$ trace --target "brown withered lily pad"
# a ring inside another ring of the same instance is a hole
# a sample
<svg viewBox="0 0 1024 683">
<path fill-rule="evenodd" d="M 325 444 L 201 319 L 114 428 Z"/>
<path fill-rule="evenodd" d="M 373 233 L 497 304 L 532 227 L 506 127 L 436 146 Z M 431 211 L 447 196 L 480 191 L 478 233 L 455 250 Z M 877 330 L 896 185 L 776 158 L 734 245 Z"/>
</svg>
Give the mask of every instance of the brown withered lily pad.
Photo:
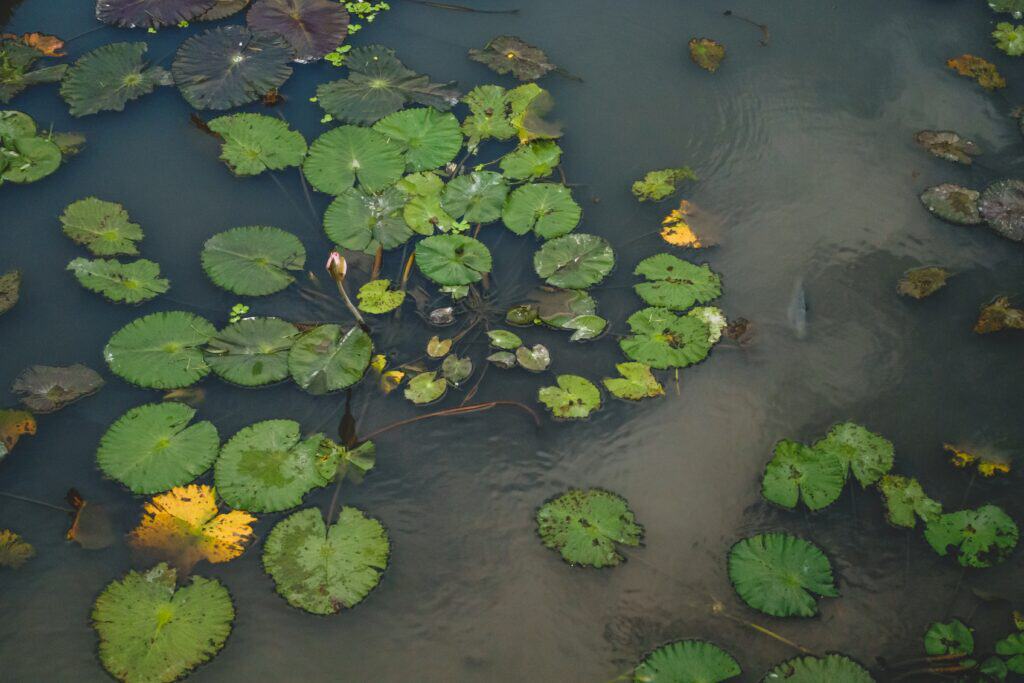
<svg viewBox="0 0 1024 683">
<path fill-rule="evenodd" d="M 965 187 L 949 183 L 945 183 L 928 188 L 920 195 L 920 200 L 931 213 L 942 219 L 955 224 L 964 225 L 976 225 L 983 222 L 979 207 L 979 201 L 980 193 Z"/>
<path fill-rule="evenodd" d="M 973 142 L 965 139 L 953 131 L 944 131 L 922 130 L 915 135 L 915 142 L 938 158 L 966 165 L 972 165 L 972 156 L 978 156 L 981 152 L 980 148 Z"/>
<path fill-rule="evenodd" d="M 948 67 L 954 70 L 960 75 L 974 79 L 980 85 L 987 90 L 996 90 L 1006 87 L 1006 81 L 999 73 L 995 65 L 982 58 L 968 54 L 964 54 L 955 58 L 949 59 L 946 63 Z"/>
<path fill-rule="evenodd" d="M 18 302 L 20 293 L 21 276 L 20 271 L 15 270 L 0 276 L 0 314 L 7 312 Z"/>
<path fill-rule="evenodd" d="M 984 334 L 1007 329 L 1024 329 L 1024 310 L 1012 307 L 1007 297 L 1002 296 L 982 307 L 979 317 L 974 327 L 974 333 Z"/>
<path fill-rule="evenodd" d="M 689 50 L 691 60 L 700 67 L 712 73 L 716 72 L 726 55 L 725 47 L 720 43 L 714 40 L 707 38 L 694 38 L 689 41 Z"/>
<path fill-rule="evenodd" d="M 929 296 L 944 287 L 951 273 L 944 268 L 932 266 L 909 269 L 898 282 L 897 289 L 899 294 L 917 299 L 922 299 Z"/>
<path fill-rule="evenodd" d="M 558 67 L 550 62 L 545 52 L 515 36 L 502 35 L 492 38 L 483 49 L 470 49 L 468 54 L 470 58 L 487 66 L 498 74 L 510 73 L 520 81 L 532 81 L 540 78 Z"/>
<path fill-rule="evenodd" d="M 1024 181 L 1015 179 L 1005 179 L 994 182 L 985 189 L 981 195 L 978 204 L 980 214 L 994 231 L 1005 238 L 1019 242 L 1024 242 Z"/>
<path fill-rule="evenodd" d="M 102 377 L 89 367 L 82 365 L 73 365 L 67 367 L 33 366 L 22 372 L 13 383 L 12 390 L 15 394 L 19 394 L 24 405 L 36 413 L 45 413 L 54 412 L 75 401 L 98 391 L 104 384 Z"/>
</svg>

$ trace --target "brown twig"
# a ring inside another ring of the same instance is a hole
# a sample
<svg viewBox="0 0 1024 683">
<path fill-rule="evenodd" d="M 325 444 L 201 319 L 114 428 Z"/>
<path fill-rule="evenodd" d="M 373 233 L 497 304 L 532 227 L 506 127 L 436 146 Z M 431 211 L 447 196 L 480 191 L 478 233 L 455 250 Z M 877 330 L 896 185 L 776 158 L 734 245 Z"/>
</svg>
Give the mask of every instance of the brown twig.
<svg viewBox="0 0 1024 683">
<path fill-rule="evenodd" d="M 762 35 L 760 42 L 761 46 L 768 46 L 770 39 L 770 33 L 767 25 L 756 22 L 756 21 L 741 15 L 736 14 L 730 10 L 726 10 L 723 14 L 726 16 L 732 16 L 757 28 L 761 31 Z"/>
<path fill-rule="evenodd" d="M 540 424 L 540 419 L 534 411 L 520 402 L 508 400 L 498 400 L 483 403 L 442 410 L 399 421 L 378 429 L 362 437 L 362 441 L 370 440 L 382 434 L 397 428 L 432 418 L 453 416 L 480 412 L 501 406 L 514 407 L 527 413 L 538 428 Z"/>
</svg>

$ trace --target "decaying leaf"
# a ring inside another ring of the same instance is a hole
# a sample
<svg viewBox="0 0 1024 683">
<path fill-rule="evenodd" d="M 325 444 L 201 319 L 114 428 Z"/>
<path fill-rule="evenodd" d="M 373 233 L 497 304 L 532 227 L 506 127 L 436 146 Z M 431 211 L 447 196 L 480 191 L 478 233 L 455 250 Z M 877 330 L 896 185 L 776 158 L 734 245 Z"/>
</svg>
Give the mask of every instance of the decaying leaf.
<svg viewBox="0 0 1024 683">
<path fill-rule="evenodd" d="M 32 414 L 26 411 L 0 409 L 0 461 L 14 448 L 21 435 L 34 435 L 36 431 L 36 423 Z"/>
<path fill-rule="evenodd" d="M 44 56 L 51 57 L 62 57 L 66 55 L 63 51 L 64 41 L 56 36 L 35 32 L 37 33 L 25 33 L 20 35 L 8 34 L 4 34 L 0 35 L 0 39 L 5 39 L 16 40 L 33 48 Z"/>
<path fill-rule="evenodd" d="M 972 465 L 976 465 L 978 473 L 987 478 L 993 477 L 998 474 L 1008 474 L 1012 468 L 1008 458 L 1000 457 L 987 452 L 983 456 L 962 447 L 945 443 L 943 449 L 951 454 L 950 461 L 953 466 L 962 469 L 967 469 Z"/>
<path fill-rule="evenodd" d="M 87 366 L 77 364 L 68 367 L 33 366 L 25 370 L 17 377 L 12 386 L 12 392 L 21 396 L 22 403 L 35 413 L 47 413 L 54 412 L 79 399 L 94 393 L 103 386 L 104 381 L 100 375 Z"/>
<path fill-rule="evenodd" d="M 946 61 L 947 66 L 961 75 L 974 79 L 986 90 L 996 90 L 1006 87 L 1006 81 L 998 72 L 995 65 L 982 58 L 969 54 L 964 54 Z"/>
<path fill-rule="evenodd" d="M 21 536 L 7 528 L 0 530 L 0 567 L 19 568 L 36 554 L 32 545 L 23 540 Z"/>
<path fill-rule="evenodd" d="M 976 225 L 983 222 L 979 206 L 980 193 L 975 190 L 950 183 L 945 183 L 925 189 L 920 196 L 920 200 L 931 213 L 944 220 L 959 225 Z"/>
<path fill-rule="evenodd" d="M 974 142 L 964 139 L 953 131 L 944 131 L 922 130 L 915 135 L 915 142 L 938 158 L 966 165 L 972 165 L 972 157 L 980 154 L 981 150 Z"/>
<path fill-rule="evenodd" d="M 1024 329 L 1024 310 L 1012 307 L 1008 297 L 1002 296 L 982 307 L 979 317 L 973 329 L 977 334 L 984 334 L 1007 329 Z"/>
<path fill-rule="evenodd" d="M 20 294 L 21 274 L 19 270 L 13 270 L 0 276 L 0 315 L 10 310 L 18 302 Z"/>
<path fill-rule="evenodd" d="M 662 228 L 660 234 L 664 241 L 674 246 L 687 247 L 697 249 L 711 246 L 696 234 L 689 223 L 692 206 L 688 200 L 681 200 L 678 208 L 671 211 L 662 221 Z"/>
<path fill-rule="evenodd" d="M 446 339 L 442 340 L 435 334 L 428 342 L 426 349 L 429 356 L 433 358 L 441 358 L 448 354 L 452 347 L 452 339 Z"/>
<path fill-rule="evenodd" d="M 67 540 L 76 542 L 83 548 L 89 550 L 96 550 L 106 548 L 113 544 L 115 537 L 110 517 L 104 506 L 87 502 L 76 489 L 72 488 L 66 493 L 66 500 L 73 509 L 71 525 L 66 535 Z"/>
<path fill-rule="evenodd" d="M 720 43 L 712 39 L 706 38 L 694 38 L 689 41 L 689 51 L 691 60 L 700 67 L 712 73 L 717 70 L 726 53 L 725 47 Z"/>
<path fill-rule="evenodd" d="M 941 267 L 929 266 L 908 270 L 898 283 L 897 290 L 899 294 L 917 299 L 922 299 L 931 295 L 943 287 L 950 276 L 950 272 Z"/>
<path fill-rule="evenodd" d="M 483 49 L 470 49 L 468 54 L 471 59 L 485 65 L 498 74 L 512 73 L 519 81 L 530 81 L 535 80 L 558 68 L 549 61 L 547 55 L 540 49 L 515 36 L 502 35 L 491 39 Z"/>
</svg>

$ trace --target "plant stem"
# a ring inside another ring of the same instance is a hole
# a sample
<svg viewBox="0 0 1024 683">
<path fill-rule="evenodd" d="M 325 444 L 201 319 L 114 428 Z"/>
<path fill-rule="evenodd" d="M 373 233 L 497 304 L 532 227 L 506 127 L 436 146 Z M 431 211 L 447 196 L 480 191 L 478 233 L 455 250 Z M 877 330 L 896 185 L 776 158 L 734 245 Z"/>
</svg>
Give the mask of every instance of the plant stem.
<svg viewBox="0 0 1024 683">
<path fill-rule="evenodd" d="M 519 9 L 501 10 L 485 10 L 477 9 L 461 5 L 438 2 L 430 0 L 407 0 L 408 2 L 437 9 L 452 11 L 469 13 L 492 14 L 518 14 Z"/>
<path fill-rule="evenodd" d="M 71 514 L 75 511 L 69 508 L 58 506 L 38 500 L 6 492 L 0 492 L 0 497 L 3 497 L 44 507 L 65 513 Z"/>
<path fill-rule="evenodd" d="M 345 305 L 349 311 L 355 318 L 360 327 L 368 334 L 370 333 L 370 329 L 360 313 L 347 294 L 343 281 L 338 281 L 336 282 L 339 293 Z"/>
<path fill-rule="evenodd" d="M 520 402 L 508 400 L 499 400 L 442 410 L 399 421 L 378 429 L 361 438 L 361 441 L 367 441 L 394 429 L 421 421 L 433 418 L 460 415 L 484 411 L 501 406 L 514 407 L 527 413 L 532 419 L 536 427 L 540 426 L 540 419 L 533 410 Z"/>
</svg>

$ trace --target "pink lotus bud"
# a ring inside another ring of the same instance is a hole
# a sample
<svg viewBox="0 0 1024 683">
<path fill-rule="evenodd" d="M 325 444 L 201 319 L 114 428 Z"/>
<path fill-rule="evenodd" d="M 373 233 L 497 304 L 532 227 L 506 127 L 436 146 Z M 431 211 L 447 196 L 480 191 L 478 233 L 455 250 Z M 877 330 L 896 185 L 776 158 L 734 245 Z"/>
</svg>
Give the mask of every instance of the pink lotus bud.
<svg viewBox="0 0 1024 683">
<path fill-rule="evenodd" d="M 334 280 L 339 283 L 343 281 L 347 272 L 347 265 L 346 261 L 338 251 L 332 251 L 330 254 L 326 264 L 326 268 Z"/>
</svg>

